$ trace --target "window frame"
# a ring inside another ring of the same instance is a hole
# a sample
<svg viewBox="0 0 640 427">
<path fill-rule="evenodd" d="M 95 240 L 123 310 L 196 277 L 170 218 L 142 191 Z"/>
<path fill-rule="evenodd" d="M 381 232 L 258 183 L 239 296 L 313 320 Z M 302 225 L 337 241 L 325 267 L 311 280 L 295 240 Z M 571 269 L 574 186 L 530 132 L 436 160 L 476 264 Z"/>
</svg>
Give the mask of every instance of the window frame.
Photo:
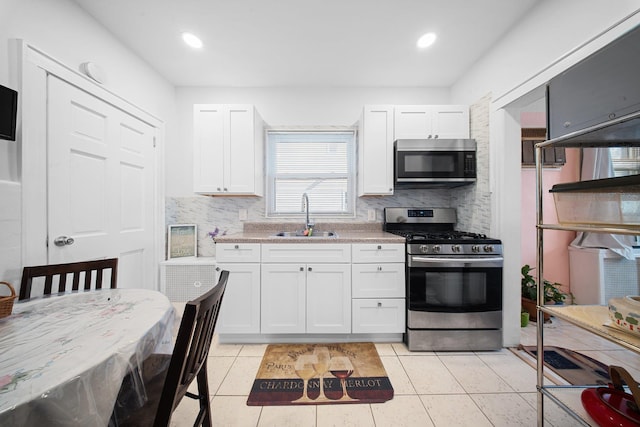
<svg viewBox="0 0 640 427">
<path fill-rule="evenodd" d="M 614 147 L 609 148 L 609 152 L 615 176 L 623 176 L 640 174 L 640 148 L 636 147 Z"/>
<path fill-rule="evenodd" d="M 347 209 L 343 212 L 313 212 L 313 200 L 310 200 L 311 214 L 314 218 L 355 218 L 357 213 L 356 204 L 357 196 L 356 192 L 357 181 L 356 158 L 357 130 L 351 127 L 338 127 L 324 128 L 303 127 L 299 128 L 273 128 L 265 129 L 265 218 L 305 218 L 305 213 L 301 208 L 300 213 L 284 212 L 275 212 L 275 205 L 276 198 L 275 189 L 278 176 L 274 171 L 275 165 L 274 142 L 270 135 L 286 133 L 309 134 L 327 133 L 331 134 L 346 133 L 350 135 L 350 140 L 346 142 L 347 172 L 344 176 L 347 180 L 347 192 L 346 203 Z M 315 178 L 319 179 L 336 178 L 336 174 L 322 173 L 300 173 L 291 177 L 304 179 Z M 312 199 L 312 193 L 309 193 L 309 198 Z M 300 201 L 302 207 L 302 193 Z"/>
</svg>

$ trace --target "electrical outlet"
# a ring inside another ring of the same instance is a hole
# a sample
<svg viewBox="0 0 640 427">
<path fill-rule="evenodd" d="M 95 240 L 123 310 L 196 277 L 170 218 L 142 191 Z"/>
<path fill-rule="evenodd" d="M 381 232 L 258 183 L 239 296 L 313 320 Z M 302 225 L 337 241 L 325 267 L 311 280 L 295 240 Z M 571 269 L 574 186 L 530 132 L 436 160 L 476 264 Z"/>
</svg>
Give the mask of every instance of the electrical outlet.
<svg viewBox="0 0 640 427">
<path fill-rule="evenodd" d="M 244 221 L 248 219 L 248 213 L 247 209 L 240 209 L 239 212 L 239 220 Z"/>
<path fill-rule="evenodd" d="M 375 209 L 369 209 L 368 212 L 368 220 L 371 221 L 375 221 L 376 219 L 376 213 Z"/>
</svg>

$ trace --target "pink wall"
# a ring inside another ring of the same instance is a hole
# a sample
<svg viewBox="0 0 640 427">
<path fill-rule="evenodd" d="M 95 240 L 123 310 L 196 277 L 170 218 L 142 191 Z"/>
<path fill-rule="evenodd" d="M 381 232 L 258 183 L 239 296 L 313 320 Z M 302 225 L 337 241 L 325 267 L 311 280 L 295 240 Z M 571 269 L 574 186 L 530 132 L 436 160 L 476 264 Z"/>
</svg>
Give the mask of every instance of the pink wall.
<svg viewBox="0 0 640 427">
<path fill-rule="evenodd" d="M 521 181 L 522 216 L 521 221 L 521 238 L 522 264 L 528 264 L 533 267 L 537 266 L 536 233 L 536 177 L 535 168 L 522 168 Z M 575 237 L 575 232 L 553 231 L 545 231 L 544 240 L 544 275 L 547 280 L 562 283 L 565 287 L 570 288 L 569 271 L 568 246 Z M 548 191 L 555 183 L 579 181 L 579 153 L 577 149 L 566 149 L 566 164 L 559 168 L 545 168 L 543 172 L 543 204 L 544 208 L 543 219 L 545 223 L 557 223 L 555 208 L 553 197 Z M 521 117 L 521 127 L 545 127 L 544 113 L 523 113 Z"/>
</svg>

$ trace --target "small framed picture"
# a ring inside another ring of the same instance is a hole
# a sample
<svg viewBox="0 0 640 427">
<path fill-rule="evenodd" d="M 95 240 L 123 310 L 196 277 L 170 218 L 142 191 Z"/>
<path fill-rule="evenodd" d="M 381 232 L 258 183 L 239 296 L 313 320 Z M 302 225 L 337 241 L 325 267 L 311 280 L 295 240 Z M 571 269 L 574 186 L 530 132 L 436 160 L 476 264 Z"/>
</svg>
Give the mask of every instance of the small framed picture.
<svg viewBox="0 0 640 427">
<path fill-rule="evenodd" d="M 168 226 L 168 259 L 184 257 L 197 257 L 197 225 L 193 224 L 176 224 Z"/>
</svg>

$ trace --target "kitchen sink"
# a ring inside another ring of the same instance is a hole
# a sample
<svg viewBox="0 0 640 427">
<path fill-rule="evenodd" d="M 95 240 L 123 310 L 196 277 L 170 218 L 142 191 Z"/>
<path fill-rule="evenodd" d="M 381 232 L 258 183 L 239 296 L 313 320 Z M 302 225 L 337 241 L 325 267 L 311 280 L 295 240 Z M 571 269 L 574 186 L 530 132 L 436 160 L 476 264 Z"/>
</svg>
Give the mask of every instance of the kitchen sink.
<svg viewBox="0 0 640 427">
<path fill-rule="evenodd" d="M 330 231 L 316 231 L 314 230 L 311 236 L 304 235 L 302 231 L 282 231 L 277 233 L 273 235 L 273 237 L 294 238 L 337 238 L 338 236 L 336 232 Z"/>
</svg>

